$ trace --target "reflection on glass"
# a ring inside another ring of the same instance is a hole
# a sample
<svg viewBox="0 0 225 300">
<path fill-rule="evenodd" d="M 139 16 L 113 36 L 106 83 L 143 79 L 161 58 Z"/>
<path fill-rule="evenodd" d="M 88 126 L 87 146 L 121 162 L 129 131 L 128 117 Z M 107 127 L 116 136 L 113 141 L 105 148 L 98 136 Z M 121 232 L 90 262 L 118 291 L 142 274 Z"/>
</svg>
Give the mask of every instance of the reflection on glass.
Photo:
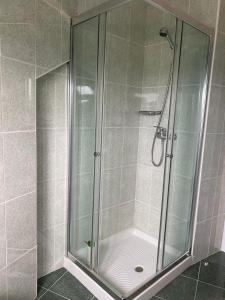
<svg viewBox="0 0 225 300">
<path fill-rule="evenodd" d="M 74 73 L 74 98 L 76 99 L 72 119 L 73 124 L 72 129 L 72 144 L 71 187 L 70 238 L 70 252 L 84 263 L 90 266 L 91 260 L 91 253 L 93 214 L 93 196 L 94 174 L 94 165 L 95 139 L 96 100 L 97 72 L 98 36 L 98 18 L 94 18 L 89 21 L 73 27 L 74 49 L 73 71 Z"/>
<path fill-rule="evenodd" d="M 204 98 L 202 96 L 207 65 L 207 60 L 209 39 L 206 35 L 192 27 L 184 23 L 183 30 L 180 64 L 176 105 L 175 122 L 174 126 L 175 130 L 176 138 L 174 142 L 173 157 L 171 172 L 171 177 L 168 204 L 166 231 L 164 250 L 164 267 L 183 255 L 189 250 L 189 239 L 194 182 L 199 136 L 201 128 L 202 110 Z"/>
</svg>

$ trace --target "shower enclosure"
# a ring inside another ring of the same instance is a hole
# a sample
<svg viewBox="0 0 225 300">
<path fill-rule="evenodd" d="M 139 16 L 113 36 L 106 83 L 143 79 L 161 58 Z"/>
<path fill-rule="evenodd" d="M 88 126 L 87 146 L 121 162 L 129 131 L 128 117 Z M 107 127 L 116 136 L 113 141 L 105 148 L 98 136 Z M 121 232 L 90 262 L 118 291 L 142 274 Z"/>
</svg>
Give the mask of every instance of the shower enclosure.
<svg viewBox="0 0 225 300">
<path fill-rule="evenodd" d="M 103 5 L 99 11 L 95 10 L 72 24 L 71 103 L 70 182 L 69 207 L 68 257 L 98 282 L 115 298 L 133 299 L 155 280 L 192 255 L 192 236 L 200 166 L 207 93 L 207 81 L 210 41 L 210 37 L 199 24 L 201 30 L 156 5 L 154 1 L 134 0 L 130 1 L 112 1 L 116 5 Z"/>
</svg>

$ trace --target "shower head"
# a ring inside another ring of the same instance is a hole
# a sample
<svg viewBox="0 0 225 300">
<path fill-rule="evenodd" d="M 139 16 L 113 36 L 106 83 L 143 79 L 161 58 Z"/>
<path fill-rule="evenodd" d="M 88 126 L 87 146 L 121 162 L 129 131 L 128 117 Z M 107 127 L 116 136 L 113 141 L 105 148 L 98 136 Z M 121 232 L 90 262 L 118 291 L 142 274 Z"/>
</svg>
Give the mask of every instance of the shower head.
<svg viewBox="0 0 225 300">
<path fill-rule="evenodd" d="M 159 35 L 164 38 L 166 38 L 169 44 L 171 49 L 174 50 L 175 46 L 174 48 L 174 44 L 169 34 L 169 32 L 167 28 L 164 27 L 160 29 Z"/>
</svg>

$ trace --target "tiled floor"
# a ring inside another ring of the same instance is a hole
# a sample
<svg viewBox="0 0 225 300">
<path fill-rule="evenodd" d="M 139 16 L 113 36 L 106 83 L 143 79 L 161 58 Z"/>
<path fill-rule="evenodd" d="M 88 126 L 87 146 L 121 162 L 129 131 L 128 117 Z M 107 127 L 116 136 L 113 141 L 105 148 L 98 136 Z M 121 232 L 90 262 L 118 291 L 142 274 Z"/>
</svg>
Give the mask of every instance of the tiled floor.
<svg viewBox="0 0 225 300">
<path fill-rule="evenodd" d="M 225 300 L 225 253 L 220 252 L 191 267 L 175 280 L 155 297 L 151 300 L 220 300 Z M 60 300 L 64 299 L 77 300 L 98 300 L 70 274 L 64 269 L 60 269 L 38 280 L 38 299 L 47 300 Z"/>
</svg>

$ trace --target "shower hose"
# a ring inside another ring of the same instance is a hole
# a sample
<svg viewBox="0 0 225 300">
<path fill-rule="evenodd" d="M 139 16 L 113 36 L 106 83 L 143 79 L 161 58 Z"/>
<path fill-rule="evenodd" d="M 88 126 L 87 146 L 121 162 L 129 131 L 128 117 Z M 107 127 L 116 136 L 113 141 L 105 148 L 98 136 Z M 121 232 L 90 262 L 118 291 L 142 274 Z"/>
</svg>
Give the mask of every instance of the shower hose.
<svg viewBox="0 0 225 300">
<path fill-rule="evenodd" d="M 160 158 L 158 162 L 155 161 L 154 155 L 156 143 L 157 135 L 161 127 L 161 124 L 167 101 L 168 97 L 171 87 L 172 79 L 173 63 L 171 63 L 170 68 L 168 80 L 164 98 L 163 104 L 161 112 L 156 128 L 154 135 L 151 151 L 151 154 L 152 164 L 156 167 L 162 166 L 161 165 L 164 159 L 165 148 L 165 144 L 166 138 L 161 137 L 163 136 L 158 137 L 161 139 L 161 153 Z"/>
</svg>

